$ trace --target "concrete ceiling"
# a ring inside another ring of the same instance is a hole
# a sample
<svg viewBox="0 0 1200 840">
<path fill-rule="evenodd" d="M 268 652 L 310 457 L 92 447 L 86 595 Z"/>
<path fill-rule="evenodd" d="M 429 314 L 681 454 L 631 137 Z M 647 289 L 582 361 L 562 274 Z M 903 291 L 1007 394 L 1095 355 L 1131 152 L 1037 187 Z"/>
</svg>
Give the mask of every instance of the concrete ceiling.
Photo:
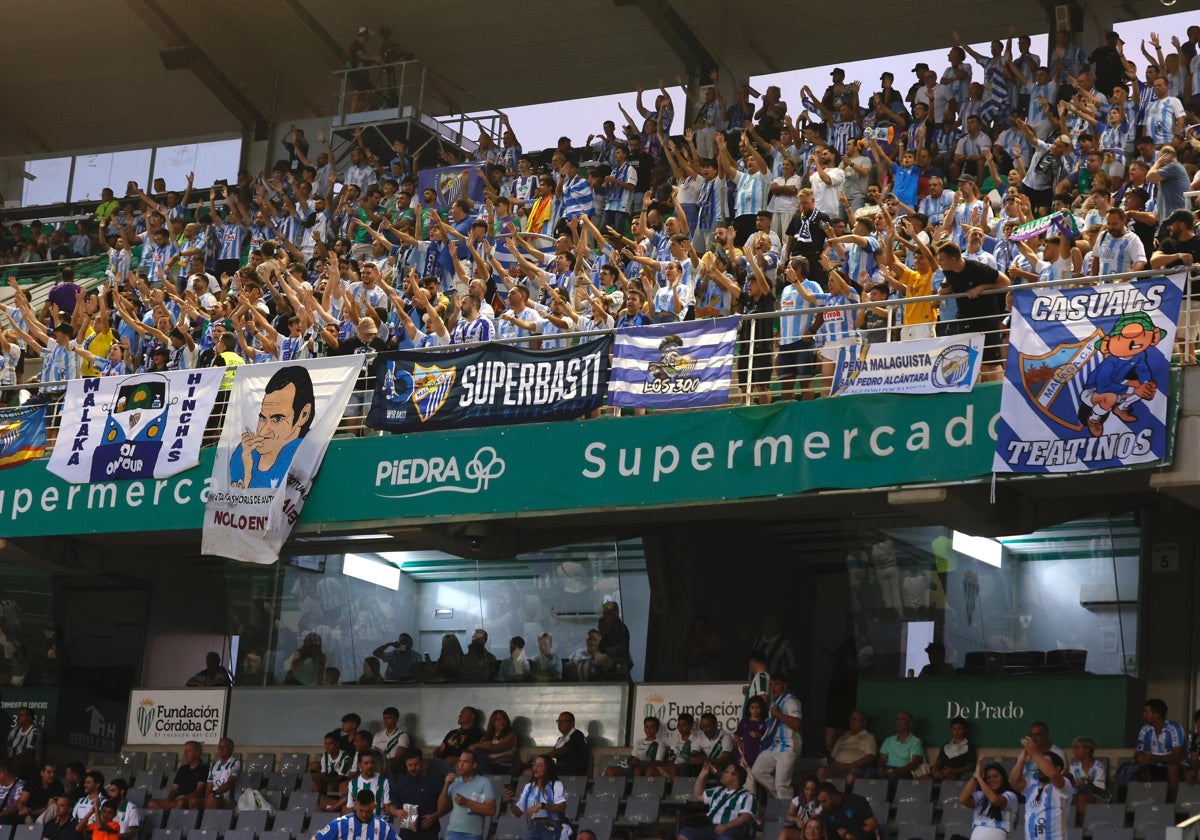
<svg viewBox="0 0 1200 840">
<path fill-rule="evenodd" d="M 50 4 L 13 4 L 4 11 L 11 47 L 0 54 L 0 119 L 8 130 L 0 134 L 0 157 L 68 152 L 250 130 L 256 121 L 277 122 L 332 114 L 336 109 L 337 71 L 357 26 L 390 25 L 396 41 L 437 74 L 443 95 L 465 109 L 500 108 L 625 91 L 671 78 L 705 55 L 737 75 L 754 75 L 945 46 L 955 26 L 972 42 L 1002 36 L 1015 20 L 1020 31 L 1047 32 L 1047 11 L 1039 0 L 947 0 L 935 6 L 944 28 L 912 17 L 908 5 L 866 0 L 820 21 L 826 7 L 813 3 L 749 4 L 724 0 L 496 0 L 455 4 L 388 0 L 207 0 L 190 4 L 153 0 L 57 0 Z M 1146 17 L 1168 11 L 1156 0 L 1094 0 L 1087 13 L 1101 21 Z M 183 68 L 166 70 L 161 50 L 170 50 Z M 1169 12 L 1200 8 L 1200 0 L 1180 0 Z"/>
</svg>

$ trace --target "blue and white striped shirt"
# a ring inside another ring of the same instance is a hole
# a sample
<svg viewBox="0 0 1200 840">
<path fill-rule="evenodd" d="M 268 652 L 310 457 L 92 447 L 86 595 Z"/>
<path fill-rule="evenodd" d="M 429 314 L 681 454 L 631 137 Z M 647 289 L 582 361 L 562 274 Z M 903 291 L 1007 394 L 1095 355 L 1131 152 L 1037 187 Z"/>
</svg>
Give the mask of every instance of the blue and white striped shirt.
<svg viewBox="0 0 1200 840">
<path fill-rule="evenodd" d="M 753 215 L 760 211 L 765 209 L 767 201 L 770 182 L 767 174 L 761 172 L 753 174 L 744 171 L 738 175 L 735 199 L 735 216 Z"/>
<path fill-rule="evenodd" d="M 363 822 L 353 813 L 352 813 L 335 819 L 315 834 L 316 840 L 399 840 L 398 836 L 392 826 L 381 817 L 376 816 L 367 822 Z"/>
</svg>

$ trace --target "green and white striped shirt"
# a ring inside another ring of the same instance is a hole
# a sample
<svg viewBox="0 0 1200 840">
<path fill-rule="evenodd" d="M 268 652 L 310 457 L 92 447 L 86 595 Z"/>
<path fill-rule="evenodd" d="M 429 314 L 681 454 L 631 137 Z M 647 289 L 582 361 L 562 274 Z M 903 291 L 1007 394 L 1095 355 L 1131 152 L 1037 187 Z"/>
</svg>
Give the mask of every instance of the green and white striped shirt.
<svg viewBox="0 0 1200 840">
<path fill-rule="evenodd" d="M 746 813 L 753 815 L 756 809 L 756 800 L 754 794 L 744 788 L 738 788 L 733 790 L 723 787 L 718 787 L 705 792 L 705 801 L 708 806 L 707 814 L 713 825 L 723 825 L 733 821 L 741 814 Z"/>
</svg>

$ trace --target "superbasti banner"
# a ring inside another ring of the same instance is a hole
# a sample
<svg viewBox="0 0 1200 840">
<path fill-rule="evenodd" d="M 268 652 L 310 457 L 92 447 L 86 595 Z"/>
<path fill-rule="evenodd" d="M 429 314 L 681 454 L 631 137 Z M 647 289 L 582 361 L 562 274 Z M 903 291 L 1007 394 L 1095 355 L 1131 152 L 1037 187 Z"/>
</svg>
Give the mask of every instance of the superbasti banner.
<svg viewBox="0 0 1200 840">
<path fill-rule="evenodd" d="M 1064 473 L 1149 463 L 1166 458 L 1168 446 L 1167 415 L 1170 367 L 1185 277 L 1181 274 L 1078 288 L 1015 289 L 1006 369 L 993 470 L 997 472 Z"/>
<path fill-rule="evenodd" d="M 473 345 L 440 353 L 401 351 L 381 354 L 374 397 L 367 423 L 372 428 L 395 432 L 447 429 L 571 419 L 585 416 L 602 405 L 607 391 L 611 337 L 607 336 L 559 350 L 532 350 L 496 344 Z"/>
</svg>

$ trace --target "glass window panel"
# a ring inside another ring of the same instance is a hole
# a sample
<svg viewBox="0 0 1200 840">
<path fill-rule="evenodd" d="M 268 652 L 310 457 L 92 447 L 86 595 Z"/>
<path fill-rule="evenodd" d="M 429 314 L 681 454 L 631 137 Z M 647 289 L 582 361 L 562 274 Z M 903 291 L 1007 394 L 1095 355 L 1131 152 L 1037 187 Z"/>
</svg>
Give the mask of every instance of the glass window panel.
<svg viewBox="0 0 1200 840">
<path fill-rule="evenodd" d="M 117 197 L 125 196 L 127 183 L 132 180 L 144 189 L 150 171 L 151 149 L 141 149 L 128 151 L 78 156 L 70 192 L 72 201 L 100 200 L 102 190 L 109 186 Z"/>
<path fill-rule="evenodd" d="M 32 180 L 28 178 L 23 179 L 22 205 L 27 206 L 61 203 L 67 200 L 71 163 L 71 157 L 56 158 L 26 161 L 25 170 L 29 175 L 36 176 Z"/>
<path fill-rule="evenodd" d="M 217 141 L 158 147 L 155 157 L 153 179 L 163 178 L 169 190 L 181 191 L 186 188 L 188 172 L 195 172 L 194 184 L 198 187 L 209 187 L 218 179 L 235 180 L 240 165 L 241 139 Z"/>
</svg>

